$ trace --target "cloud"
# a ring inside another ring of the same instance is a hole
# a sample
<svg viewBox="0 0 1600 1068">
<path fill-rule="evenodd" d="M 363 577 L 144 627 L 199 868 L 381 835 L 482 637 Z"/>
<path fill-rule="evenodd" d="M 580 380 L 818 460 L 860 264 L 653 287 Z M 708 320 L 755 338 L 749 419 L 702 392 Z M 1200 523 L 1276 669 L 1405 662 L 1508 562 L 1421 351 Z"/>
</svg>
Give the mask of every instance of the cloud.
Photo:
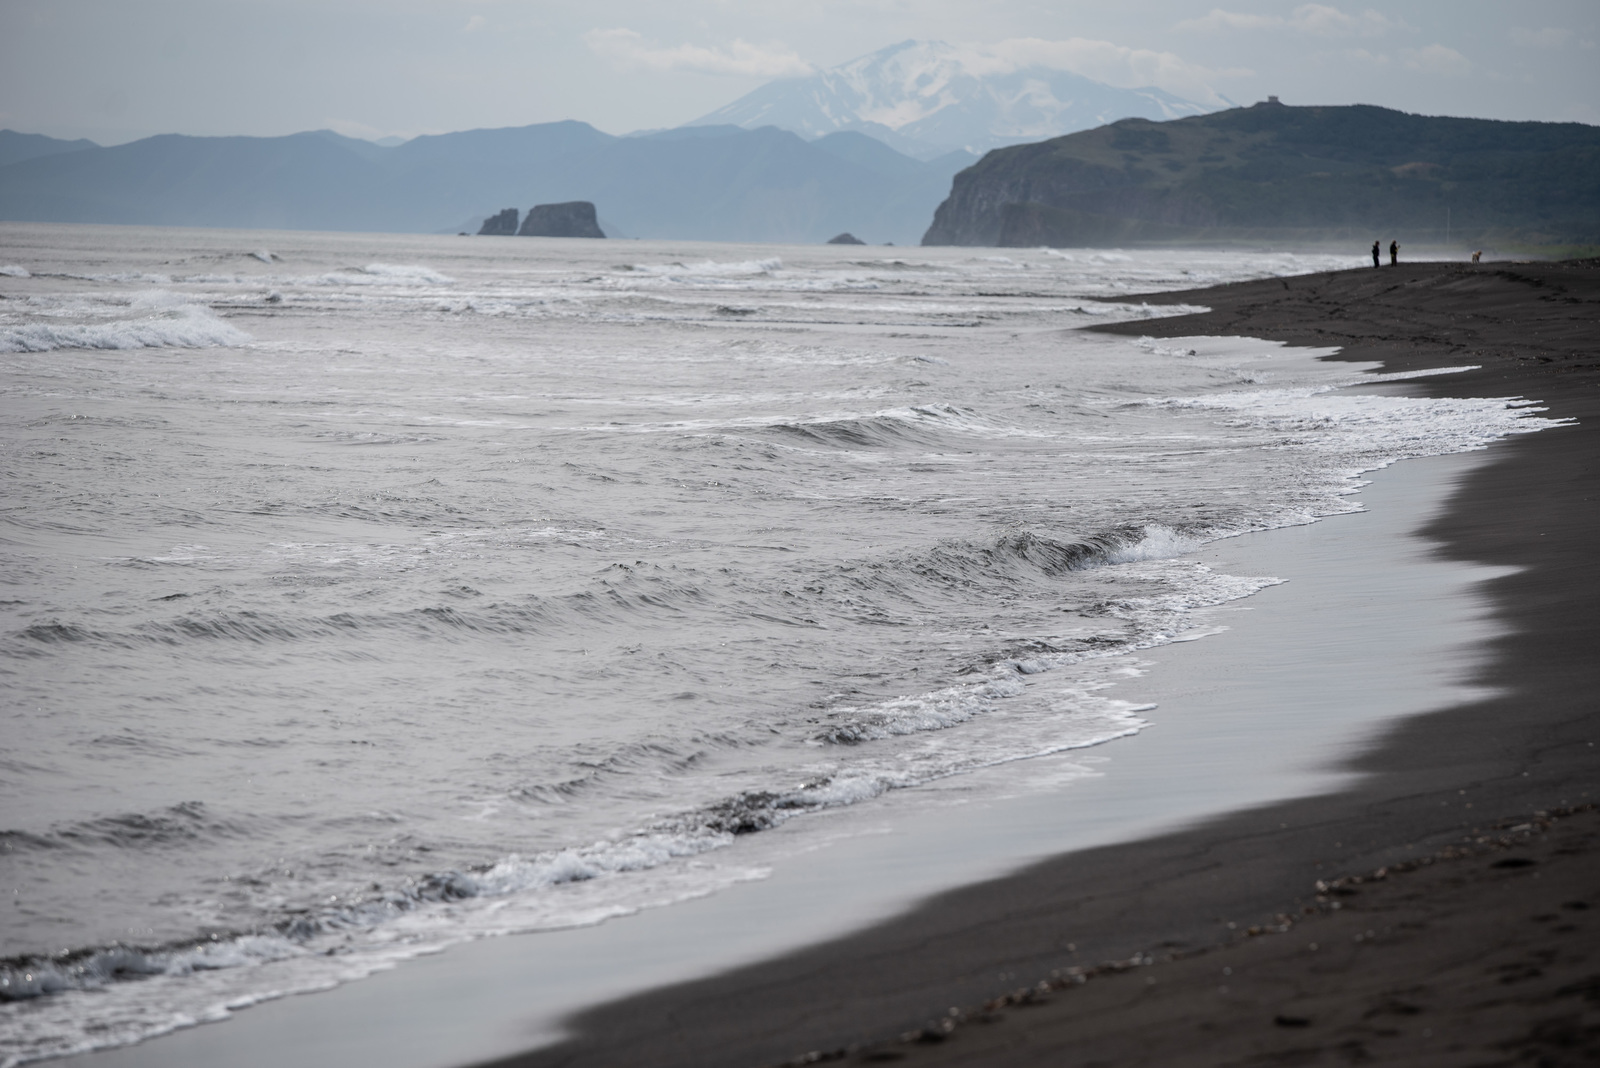
<svg viewBox="0 0 1600 1068">
<path fill-rule="evenodd" d="M 1401 54 L 1404 64 L 1407 68 L 1433 74 L 1454 76 L 1468 73 L 1473 65 L 1459 52 L 1440 44 L 1433 44 L 1420 49 L 1402 49 Z"/>
<path fill-rule="evenodd" d="M 1520 27 L 1515 27 L 1509 32 L 1514 43 L 1521 46 L 1548 49 L 1560 48 L 1575 35 L 1571 30 L 1560 28 L 1548 27 L 1538 30 Z"/>
<path fill-rule="evenodd" d="M 1105 41 L 1079 38 L 1054 41 L 1035 38 L 1014 38 L 989 46 L 972 48 L 963 65 L 977 73 L 1002 73 L 1032 65 L 1068 71 L 1123 88 L 1156 87 L 1194 101 L 1215 106 L 1228 106 L 1212 85 L 1218 80 L 1250 76 L 1253 72 L 1243 68 L 1216 69 L 1194 64 L 1170 52 L 1130 48 Z"/>
<path fill-rule="evenodd" d="M 1376 54 L 1366 49 L 1358 48 L 1345 50 L 1341 54 L 1344 59 L 1352 62 L 1369 64 L 1377 66 L 1385 66 L 1389 64 L 1391 58 L 1385 54 Z"/>
<path fill-rule="evenodd" d="M 1178 30 L 1189 31 L 1215 32 L 1222 30 L 1235 30 L 1275 28 L 1285 25 L 1286 21 L 1282 16 L 1258 15 L 1231 12 L 1218 8 L 1213 8 L 1206 16 L 1181 21 L 1173 27 Z"/>
<path fill-rule="evenodd" d="M 736 38 L 727 48 L 711 48 L 687 44 L 665 47 L 648 42 L 637 32 L 624 28 L 591 30 L 583 35 L 584 41 L 592 51 L 620 65 L 662 72 L 687 72 L 718 75 L 775 78 L 805 75 L 813 72 L 813 67 L 791 50 L 763 48 Z"/>
<path fill-rule="evenodd" d="M 1226 30 L 1284 29 L 1316 36 L 1381 36 L 1395 29 L 1407 28 L 1403 21 L 1389 18 L 1370 8 L 1353 15 L 1330 5 L 1308 3 L 1295 8 L 1288 16 L 1244 14 L 1214 8 L 1205 16 L 1180 22 L 1174 28 L 1187 31 L 1216 32 Z"/>
<path fill-rule="evenodd" d="M 482 14 L 474 14 L 469 19 L 461 31 L 467 33 L 475 32 L 487 24 L 487 19 Z"/>
<path fill-rule="evenodd" d="M 1317 4 L 1307 4 L 1295 9 L 1290 18 L 1290 26 L 1298 31 L 1323 36 L 1380 36 L 1394 29 L 1402 27 L 1404 23 L 1391 20 L 1371 8 L 1352 16 L 1334 7 Z"/>
</svg>

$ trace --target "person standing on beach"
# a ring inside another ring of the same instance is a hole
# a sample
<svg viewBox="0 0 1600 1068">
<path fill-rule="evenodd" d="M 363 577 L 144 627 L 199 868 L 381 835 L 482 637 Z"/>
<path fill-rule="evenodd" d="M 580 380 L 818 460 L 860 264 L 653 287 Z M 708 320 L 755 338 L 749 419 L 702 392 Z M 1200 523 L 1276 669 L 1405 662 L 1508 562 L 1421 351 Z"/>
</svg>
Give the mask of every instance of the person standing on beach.
<svg viewBox="0 0 1600 1068">
<path fill-rule="evenodd" d="M 1371 253 L 1374 267 L 1377 268 L 1380 266 L 1380 241 L 1375 240 L 1372 246 Z"/>
<path fill-rule="evenodd" d="M 1392 240 L 1389 249 L 1391 265 L 1397 265 L 1398 259 L 1398 252 L 1399 246 L 1397 240 Z"/>
</svg>

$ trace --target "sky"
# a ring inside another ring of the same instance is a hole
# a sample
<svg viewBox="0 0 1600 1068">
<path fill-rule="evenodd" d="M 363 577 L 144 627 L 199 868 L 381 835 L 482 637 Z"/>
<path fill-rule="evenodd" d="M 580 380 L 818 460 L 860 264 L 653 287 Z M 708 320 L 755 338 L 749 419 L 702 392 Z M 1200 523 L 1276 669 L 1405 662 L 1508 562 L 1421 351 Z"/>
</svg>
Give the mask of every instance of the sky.
<svg viewBox="0 0 1600 1068">
<path fill-rule="evenodd" d="M 1600 124 L 1600 3 L 1595 0 L 1419 0 L 1377 4 L 1152 0 L 373 0 L 0 0 L 0 128 L 115 144 L 159 133 L 269 136 L 322 128 L 369 139 L 578 119 L 612 133 L 676 126 L 699 117 L 776 78 L 802 76 L 913 37 L 981 48 L 986 54 L 1058 66 L 1122 87 L 1154 85 L 1193 100 L 1247 104 L 1274 94 L 1290 105 L 1370 103 L 1425 114 Z"/>
</svg>

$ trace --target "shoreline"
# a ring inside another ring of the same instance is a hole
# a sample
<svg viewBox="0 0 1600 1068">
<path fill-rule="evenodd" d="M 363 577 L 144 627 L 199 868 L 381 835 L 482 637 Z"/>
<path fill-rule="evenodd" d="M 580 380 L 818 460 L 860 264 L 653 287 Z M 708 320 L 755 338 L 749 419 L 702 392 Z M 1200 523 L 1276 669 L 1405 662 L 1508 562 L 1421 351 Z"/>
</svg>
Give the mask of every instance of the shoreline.
<svg viewBox="0 0 1600 1068">
<path fill-rule="evenodd" d="M 1077 852 L 1174 832 L 1215 814 L 1334 789 L 1345 778 L 1329 768 L 1376 725 L 1448 704 L 1463 692 L 1448 669 L 1460 652 L 1488 636 L 1476 590 L 1492 571 L 1426 560 L 1428 546 L 1409 533 L 1439 511 L 1453 484 L 1483 461 L 1482 453 L 1459 453 L 1412 461 L 1377 473 L 1359 495 L 1367 510 L 1220 541 L 1199 550 L 1194 559 L 1226 574 L 1270 573 L 1288 581 L 1209 610 L 1202 632 L 1218 625 L 1232 632 L 1150 649 L 1141 674 L 1118 683 L 1115 693 L 1158 705 L 1139 739 L 984 769 L 786 825 L 743 843 L 745 864 L 771 868 L 771 875 L 706 896 L 582 927 L 476 940 L 320 994 L 269 1000 L 214 1026 L 185 1029 L 138 1045 L 68 1059 L 85 1068 L 150 1068 L 182 1065 L 269 1068 L 286 1060 L 313 1068 L 365 1061 L 397 1068 L 452 1068 L 560 1043 L 565 1016 L 852 938 L 944 892 L 1004 876 L 1062 852 Z M 1398 627 L 1382 596 L 1399 588 L 1427 613 L 1423 626 Z M 1312 715 L 1277 716 L 1284 693 L 1317 690 Z M 1437 660 L 1445 670 L 1410 676 L 1407 659 Z M 1264 662 L 1274 670 L 1256 686 L 1240 683 Z M 1362 707 L 1360 717 L 1336 715 L 1341 702 Z"/>
<path fill-rule="evenodd" d="M 842 937 L 822 931 L 827 941 L 791 939 L 802 947 L 755 954 L 717 966 L 736 970 L 687 982 L 664 974 L 652 985 L 643 966 L 620 1001 L 583 1010 L 574 1020 L 580 1030 L 572 1040 L 496 1062 L 508 1065 L 652 1063 L 753 1065 L 828 1047 L 826 1040 L 841 1022 L 850 1032 L 844 1043 L 865 1045 L 891 1038 L 928 1018 L 920 1001 L 943 1005 L 978 1004 L 1014 988 L 1013 982 L 996 978 L 995 961 L 1007 961 L 1014 972 L 1062 961 L 1057 947 L 1036 945 L 1066 901 L 1077 912 L 1072 923 L 1089 922 L 1095 929 L 1093 937 L 1079 939 L 1077 959 L 1116 959 L 1117 953 L 1149 951 L 1151 945 L 1135 946 L 1139 936 L 1153 929 L 1139 911 L 1163 913 L 1190 923 L 1193 946 L 1215 938 L 1216 918 L 1200 914 L 1226 907 L 1243 920 L 1249 900 L 1285 890 L 1304 890 L 1303 882 L 1259 849 L 1244 851 L 1194 868 L 1196 849 L 1215 850 L 1236 846 L 1226 825 L 1236 817 L 1224 816 L 1195 827 L 1161 833 L 1147 842 L 1126 842 L 1123 837 L 1102 838 L 1112 845 L 1068 846 L 1073 852 L 1021 872 L 943 893 L 923 905 Z M 452 949 L 449 953 L 414 963 L 388 977 L 380 976 L 313 998 L 292 998 L 260 1005 L 226 1026 L 193 1029 L 134 1047 L 69 1059 L 86 1064 L 163 1063 L 163 1054 L 188 1053 L 172 1063 L 237 1063 L 232 1058 L 216 1060 L 217 1053 L 252 1040 L 272 1042 L 274 1031 L 287 1042 L 289 1030 L 320 1021 L 322 1038 L 352 1042 L 353 1035 L 335 1033 L 357 1029 L 358 1021 L 342 1015 L 352 1004 L 367 1006 L 359 1021 L 380 1027 L 385 1013 L 426 1015 L 444 1026 L 461 1026 L 446 1007 L 473 1000 L 465 996 L 430 1000 L 428 983 L 453 980 L 446 959 L 455 961 L 454 980 L 470 974 L 460 959 L 474 955 L 481 961 L 496 948 L 502 957 L 513 954 L 511 944 L 523 940 L 507 938 Z M 1200 317 L 1128 323 L 1116 332 L 1173 336 L 1247 331 L 1195 328 Z M 1156 861 L 1161 870 L 1145 880 L 1163 884 L 1153 888 L 1123 886 L 1125 900 L 1115 900 L 1118 878 L 1128 883 L 1128 856 Z M 1492 453 L 1473 456 L 1468 481 L 1476 479 L 1508 448 L 1566 432 L 1552 430 L 1496 445 Z M 1385 851 L 1380 841 L 1360 842 L 1351 837 L 1332 853 L 1359 860 Z M 1403 388 L 1438 388 L 1442 394 L 1461 394 L 1456 385 L 1466 376 L 1456 373 L 1440 383 L 1415 382 Z M 725 894 L 717 894 L 704 909 L 690 905 L 655 911 L 681 916 L 717 910 Z M 368 1046 L 345 1049 L 356 1058 L 392 1063 L 380 1050 Z M 1239 816 L 1259 815 L 1319 801 L 1312 797 Z M 960 1041 L 938 1047 L 942 1050 L 978 1049 L 965 1030 Z M 1487 391 L 1494 395 L 1518 392 L 1544 400 L 1538 390 L 1501 387 Z M 251 1062 L 280 1063 L 286 1051 L 275 1048 Z M 1183 915 L 1172 910 L 1173 894 L 1188 889 Z M 1189 652 L 1187 646 L 1168 647 L 1156 654 L 1159 660 Z M 1097 900 L 1069 901 L 1074 882 Z M 572 932 L 580 947 L 603 927 Z M 842 990 L 850 990 L 849 1005 L 826 1004 Z M 1266 841 L 1275 826 L 1264 825 L 1249 834 Z M 1330 771 L 1322 764 L 1321 781 L 1354 771 Z M 1426 357 L 1414 366 L 1438 366 L 1447 361 Z M 1449 526 L 1449 513 L 1442 513 L 1430 527 Z M 1338 342 L 1320 336 L 1309 343 L 1324 347 Z M 1276 287 L 1292 279 L 1243 284 Z M 873 995 L 873 985 L 882 993 L 899 990 L 899 998 Z M 475 1057 L 459 1048 L 456 1064 Z M 1382 359 L 1346 352 L 1346 359 Z M 656 926 L 683 922 L 655 917 Z M 1219 885 L 1196 887 L 1197 877 Z M 1192 298 L 1194 294 L 1169 294 L 1168 299 Z M 539 987 L 523 993 L 537 1001 Z M 530 1033 L 520 1048 L 536 1045 Z M 630 964 L 622 953 L 611 962 Z M 1315 818 L 1291 826 L 1315 826 Z M 593 1006 L 601 998 L 589 997 L 582 1002 Z M 984 871 L 975 871 L 972 879 L 986 879 Z M 1057 852 L 1045 845 L 1036 854 Z M 1318 528 L 1343 521 L 1337 516 Z M 1409 369 L 1390 362 L 1389 370 Z M 951 1000 L 958 986 L 961 1000 Z M 961 971 L 962 960 L 974 966 Z M 797 964 L 805 974 L 794 976 Z"/>
<path fill-rule="evenodd" d="M 974 972 L 988 974 L 992 1000 L 1074 963 L 1060 947 L 1070 930 L 1092 932 L 1073 947 L 1092 960 L 1125 960 L 1160 949 L 1219 945 L 1218 916 L 1245 927 L 1315 903 L 1317 878 L 1363 873 L 1437 854 L 1507 819 L 1590 804 L 1600 793 L 1594 742 L 1600 741 L 1593 649 L 1599 637 L 1592 541 L 1600 516 L 1592 494 L 1600 458 L 1600 264 L 1481 265 L 1438 264 L 1267 280 L 1143 298 L 1152 303 L 1205 304 L 1210 313 L 1098 327 L 1101 332 L 1148 336 L 1245 335 L 1300 345 L 1343 346 L 1335 359 L 1382 362 L 1385 372 L 1474 363 L 1480 368 L 1413 385 L 1438 396 L 1526 396 L 1577 424 L 1499 443 L 1457 489 L 1445 511 L 1422 530 L 1443 557 L 1509 569 L 1484 587 L 1503 632 L 1489 640 L 1471 681 L 1489 689 L 1483 698 L 1397 722 L 1343 767 L 1361 778 L 1338 792 L 1231 814 L 1186 831 L 1057 857 L 1010 876 L 940 895 L 887 924 L 788 957 L 588 1010 L 571 1021 L 576 1034 L 558 1046 L 495 1062 L 503 1068 L 594 1064 L 755 1064 L 782 1061 L 900 1059 L 913 1050 L 896 1039 L 973 1002 Z M 935 1047 L 961 1063 L 1055 1064 L 1092 1055 L 1071 1027 L 1042 1043 L 1021 1043 L 997 1028 L 963 1029 L 957 1040 Z M 1521 924 L 1526 917 L 1502 914 L 1518 896 L 1494 898 L 1492 879 L 1475 878 L 1453 914 Z M 1263 1056 L 1277 1046 L 1321 1056 L 1320 1035 L 1266 1019 Z M 1425 977 L 1426 956 L 1415 943 L 1389 948 L 1381 965 L 1397 984 Z M 1559 1035 L 1513 1013 L 1523 1053 L 1560 1057 Z M 1191 1040 L 1156 1063 L 1215 1063 L 1208 1047 Z M 1589 878 L 1600 865 L 1591 841 L 1571 864 Z M 1121 1053 L 1138 1058 L 1157 1043 L 1123 1033 Z M 1571 940 L 1582 967 L 1592 967 L 1592 937 Z M 1371 991 L 1337 982 L 1330 997 L 1360 1000 Z M 1570 997 L 1544 1011 L 1571 1016 L 1583 1000 Z M 1425 1010 L 1458 1017 L 1468 1009 L 1458 1001 Z"/>
</svg>

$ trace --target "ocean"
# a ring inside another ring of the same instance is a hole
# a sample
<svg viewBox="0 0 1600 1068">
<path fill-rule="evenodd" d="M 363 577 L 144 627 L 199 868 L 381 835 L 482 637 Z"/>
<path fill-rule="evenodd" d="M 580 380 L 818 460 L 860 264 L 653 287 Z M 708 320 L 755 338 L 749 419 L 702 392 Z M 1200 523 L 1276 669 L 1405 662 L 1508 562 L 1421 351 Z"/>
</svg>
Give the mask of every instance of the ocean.
<svg viewBox="0 0 1600 1068">
<path fill-rule="evenodd" d="M 0 463 L 5 464 L 0 579 L 0 890 L 0 1065 L 125 1044 L 288 993 L 324 989 L 471 938 L 597 923 L 763 877 L 740 844 L 781 823 L 803 844 L 806 820 L 995 766 L 1091 747 L 1133 746 L 1160 711 L 1118 693 L 1149 650 L 1209 633 L 1206 612 L 1277 582 L 1271 574 L 1221 574 L 1190 555 L 1213 541 L 1350 511 L 1363 474 L 1404 458 L 1460 452 L 1548 425 L 1525 400 L 1422 398 L 1342 386 L 1404 379 L 1253 339 L 1133 340 L 1081 332 L 1085 324 L 1180 313 L 1127 295 L 1359 266 L 1362 255 L 738 245 L 0 224 Z"/>
</svg>

